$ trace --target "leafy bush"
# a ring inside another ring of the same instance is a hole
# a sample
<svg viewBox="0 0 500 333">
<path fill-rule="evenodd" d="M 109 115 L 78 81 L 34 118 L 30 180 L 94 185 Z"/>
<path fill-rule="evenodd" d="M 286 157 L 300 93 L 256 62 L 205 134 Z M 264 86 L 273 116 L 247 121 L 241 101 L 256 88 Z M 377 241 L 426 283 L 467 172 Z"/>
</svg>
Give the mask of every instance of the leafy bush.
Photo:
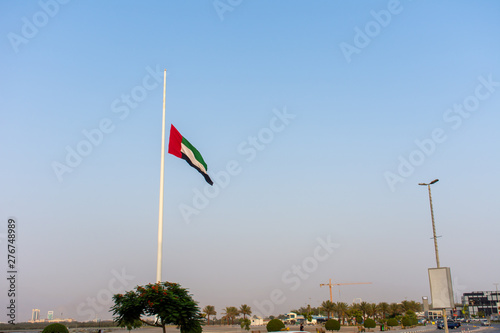
<svg viewBox="0 0 500 333">
<path fill-rule="evenodd" d="M 392 326 L 390 327 L 396 326 L 400 325 L 399 324 L 396 318 L 389 318 L 387 321 L 387 326 Z"/>
<path fill-rule="evenodd" d="M 418 319 L 415 313 L 415 312 L 408 310 L 405 315 L 402 322 L 403 326 L 416 326 L 418 323 Z M 406 317 L 406 320 L 403 320 L 405 319 Z"/>
<path fill-rule="evenodd" d="M 334 319 L 329 319 L 325 324 L 325 329 L 329 331 L 333 331 L 334 330 L 339 331 L 340 329 L 340 322 Z"/>
<path fill-rule="evenodd" d="M 68 329 L 63 324 L 57 323 L 54 323 L 50 324 L 43 329 L 42 333 L 69 333 Z"/>
<path fill-rule="evenodd" d="M 250 328 L 251 320 L 247 318 L 242 320 L 241 320 L 240 324 L 241 328 L 247 330 L 247 331 L 251 329 Z"/>
<path fill-rule="evenodd" d="M 364 327 L 367 328 L 374 328 L 376 327 L 376 323 L 375 320 L 371 319 L 372 318 L 367 318 L 364 323 Z"/>
<path fill-rule="evenodd" d="M 273 319 L 269 321 L 266 327 L 268 332 L 274 332 L 281 331 L 281 329 L 285 328 L 285 326 L 283 322 L 281 320 L 277 319 Z"/>
</svg>

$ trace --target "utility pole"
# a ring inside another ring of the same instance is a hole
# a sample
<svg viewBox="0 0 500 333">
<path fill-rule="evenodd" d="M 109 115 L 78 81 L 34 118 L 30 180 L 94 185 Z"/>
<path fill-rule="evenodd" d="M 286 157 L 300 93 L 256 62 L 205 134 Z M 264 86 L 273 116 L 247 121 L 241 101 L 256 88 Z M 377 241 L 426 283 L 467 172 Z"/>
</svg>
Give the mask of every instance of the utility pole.
<svg viewBox="0 0 500 333">
<path fill-rule="evenodd" d="M 440 179 L 436 179 L 428 183 L 419 183 L 419 185 L 428 187 L 429 199 L 430 203 L 431 217 L 432 223 L 433 235 L 434 243 L 435 253 L 437 268 L 440 268 L 440 264 L 438 250 L 437 240 L 435 224 L 434 219 L 433 209 L 431 191 L 430 185 L 437 183 Z"/>
<path fill-rule="evenodd" d="M 430 185 L 437 183 L 440 179 L 436 179 L 428 183 L 420 183 L 417 185 L 426 186 L 428 187 L 429 198 L 432 224 L 433 234 L 435 252 L 436 262 L 437 268 L 440 268 L 440 264 L 438 251 L 437 240 L 435 225 L 434 218 L 432 201 L 431 190 Z M 443 321 L 445 333 L 449 333 L 446 309 L 443 309 Z"/>
</svg>

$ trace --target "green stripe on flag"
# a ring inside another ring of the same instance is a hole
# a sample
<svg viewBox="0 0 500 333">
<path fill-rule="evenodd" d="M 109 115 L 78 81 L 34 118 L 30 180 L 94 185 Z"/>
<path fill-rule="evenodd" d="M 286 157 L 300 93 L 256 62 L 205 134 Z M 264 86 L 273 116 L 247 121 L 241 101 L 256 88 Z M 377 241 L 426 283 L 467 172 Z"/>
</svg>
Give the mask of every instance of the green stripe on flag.
<svg viewBox="0 0 500 333">
<path fill-rule="evenodd" d="M 189 149 L 192 151 L 194 156 L 195 156 L 196 160 L 204 166 L 205 170 L 208 170 L 207 165 L 203 159 L 202 155 L 199 152 L 194 146 L 190 144 L 188 140 L 183 137 L 182 140 L 182 144 L 183 144 Z"/>
</svg>

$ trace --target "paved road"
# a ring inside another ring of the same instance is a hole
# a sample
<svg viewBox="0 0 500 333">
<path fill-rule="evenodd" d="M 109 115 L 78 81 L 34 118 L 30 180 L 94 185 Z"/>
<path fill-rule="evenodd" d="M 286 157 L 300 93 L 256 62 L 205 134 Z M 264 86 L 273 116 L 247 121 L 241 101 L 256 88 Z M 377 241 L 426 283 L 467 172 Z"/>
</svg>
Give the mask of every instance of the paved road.
<svg viewBox="0 0 500 333">
<path fill-rule="evenodd" d="M 483 327 L 471 324 L 464 324 L 458 329 L 450 330 L 450 333 L 466 333 L 471 332 L 478 333 L 480 332 L 485 333 L 500 333 L 500 324 L 494 324 L 490 327 Z M 438 330 L 435 325 L 428 325 L 426 326 L 418 326 L 414 328 L 406 329 L 392 329 L 386 333 L 438 333 L 444 333 L 444 330 Z M 237 325 L 229 326 L 223 325 L 225 326 L 203 326 L 203 333 L 247 333 L 247 331 L 243 330 Z M 162 328 L 142 328 L 129 332 L 132 333 L 162 333 Z M 358 331 L 357 326 L 343 326 L 340 331 L 340 333 L 357 333 Z M 267 333 L 266 326 L 253 326 L 249 333 L 260 331 L 260 333 Z M 306 326 L 305 331 L 312 333 L 316 333 L 316 326 Z M 174 327 L 167 327 L 167 333 L 177 333 L 180 331 Z M 290 331 L 299 331 L 299 326 L 288 326 Z M 126 330 L 113 330 L 113 333 L 130 333 Z M 377 329 L 373 333 L 378 333 L 381 331 Z"/>
</svg>

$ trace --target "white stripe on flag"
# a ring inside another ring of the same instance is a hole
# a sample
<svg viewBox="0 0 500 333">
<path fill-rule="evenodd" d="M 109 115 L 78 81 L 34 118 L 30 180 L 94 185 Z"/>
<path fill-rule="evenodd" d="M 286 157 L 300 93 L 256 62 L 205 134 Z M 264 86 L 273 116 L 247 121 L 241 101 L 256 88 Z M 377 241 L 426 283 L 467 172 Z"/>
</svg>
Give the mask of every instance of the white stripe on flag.
<svg viewBox="0 0 500 333">
<path fill-rule="evenodd" d="M 181 143 L 181 152 L 183 153 L 189 158 L 193 165 L 194 165 L 204 172 L 205 173 L 207 173 L 207 171 L 204 166 L 204 165 L 199 162 L 195 157 L 193 153 L 188 147 Z"/>
</svg>

